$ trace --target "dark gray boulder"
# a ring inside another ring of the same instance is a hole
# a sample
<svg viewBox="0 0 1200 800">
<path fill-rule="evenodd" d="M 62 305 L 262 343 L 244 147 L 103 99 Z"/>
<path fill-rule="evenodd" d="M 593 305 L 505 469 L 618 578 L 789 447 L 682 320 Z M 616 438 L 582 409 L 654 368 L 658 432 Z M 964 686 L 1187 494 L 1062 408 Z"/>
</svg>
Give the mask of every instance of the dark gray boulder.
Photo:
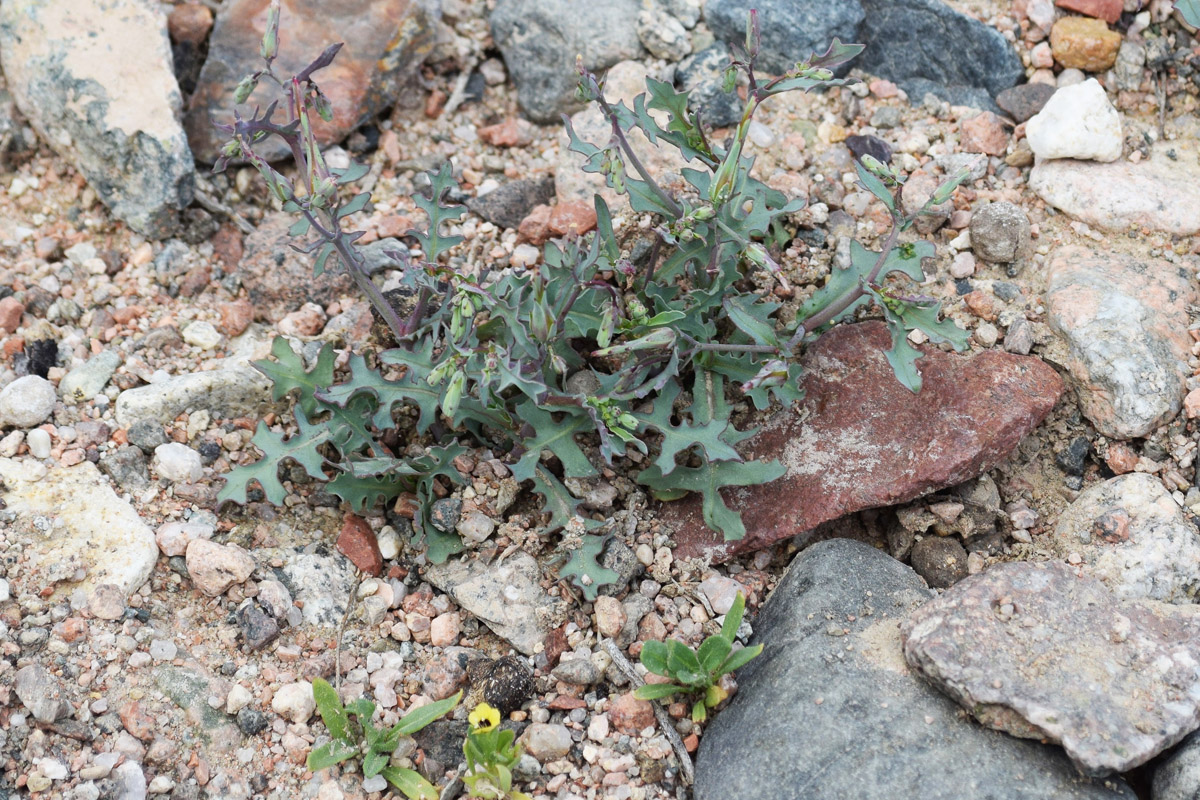
<svg viewBox="0 0 1200 800">
<path fill-rule="evenodd" d="M 705 20 L 716 37 L 724 42 L 744 47 L 748 14 L 751 8 L 757 9 L 761 40 L 758 66 L 767 73 L 782 74 L 814 53 L 824 53 L 834 38 L 838 38 L 844 43 L 855 41 L 856 32 L 864 17 L 864 7 L 858 0 L 758 0 L 752 4 L 740 0 L 708 0 L 705 9 Z"/>
<path fill-rule="evenodd" d="M 839 538 L 817 544 L 800 554 L 753 623 L 765 653 L 738 672 L 739 691 L 728 708 L 718 713 L 702 739 L 696 764 L 695 800 L 743 797 L 758 800 L 840 800 L 851 796 L 859 800 L 962 800 L 1133 800 L 1134 794 L 1122 781 L 1093 781 L 1080 776 L 1059 749 L 988 730 L 966 719 L 958 706 L 910 673 L 901 651 L 899 622 L 933 595 L 910 568 L 867 545 Z"/>
</svg>

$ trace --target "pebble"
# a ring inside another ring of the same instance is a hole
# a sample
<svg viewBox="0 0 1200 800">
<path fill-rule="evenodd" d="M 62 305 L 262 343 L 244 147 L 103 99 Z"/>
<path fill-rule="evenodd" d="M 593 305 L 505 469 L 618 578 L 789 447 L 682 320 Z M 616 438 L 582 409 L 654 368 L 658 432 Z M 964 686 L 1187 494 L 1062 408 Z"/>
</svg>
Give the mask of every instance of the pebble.
<svg viewBox="0 0 1200 800">
<path fill-rule="evenodd" d="M 112 584 L 98 584 L 88 596 L 88 608 L 91 614 L 98 619 L 113 620 L 120 619 L 124 614 L 126 606 L 126 598 L 120 588 Z"/>
<path fill-rule="evenodd" d="M 566 727 L 560 724 L 540 723 L 532 723 L 523 735 L 522 740 L 526 749 L 529 754 L 543 764 L 552 761 L 565 757 L 570 751 L 573 744 L 571 733 Z"/>
<path fill-rule="evenodd" d="M 24 706 L 39 722 L 52 723 L 69 712 L 70 705 L 64 699 L 61 684 L 45 667 L 39 664 L 31 664 L 16 671 L 12 685 L 18 698 Z"/>
<path fill-rule="evenodd" d="M 49 458 L 51 451 L 51 438 L 48 432 L 41 428 L 36 428 L 28 432 L 25 439 L 31 454 L 36 458 L 41 459 L 45 459 Z"/>
<path fill-rule="evenodd" d="M 196 522 L 180 522 L 167 523 L 159 527 L 155 534 L 156 541 L 161 552 L 168 557 L 185 555 L 189 543 L 195 539 L 211 539 L 215 530 L 211 524 Z"/>
<path fill-rule="evenodd" d="M 255 735 L 268 727 L 269 722 L 265 714 L 257 710 L 246 707 L 237 712 L 236 719 L 236 723 L 239 730 L 244 734 L 248 736 Z"/>
<path fill-rule="evenodd" d="M 577 657 L 569 659 L 563 659 L 551 673 L 556 679 L 572 685 L 581 686 L 588 686 L 594 684 L 600 679 L 600 675 L 590 658 Z"/>
<path fill-rule="evenodd" d="M 235 715 L 248 706 L 252 699 L 252 696 L 249 690 L 241 684 L 234 684 L 231 688 L 227 695 L 224 707 L 226 712 L 231 715 Z"/>
<path fill-rule="evenodd" d="M 957 280 L 968 278 L 974 275 L 976 267 L 976 260 L 974 255 L 968 251 L 963 251 L 956 254 L 950 266 L 950 275 Z"/>
<path fill-rule="evenodd" d="M 626 615 L 620 602 L 615 597 L 600 595 L 594 602 L 594 610 L 597 630 L 602 636 L 613 638 L 618 637 L 626 622 Z"/>
<path fill-rule="evenodd" d="M 10 426 L 27 429 L 42 424 L 53 411 L 57 398 L 54 385 L 44 378 L 34 375 L 28 375 L 16 379 L 0 390 L 0 427 Z"/>
<path fill-rule="evenodd" d="M 479 545 L 488 539 L 495 530 L 495 522 L 489 515 L 476 510 L 465 513 L 456 525 L 456 529 L 466 545 Z"/>
<path fill-rule="evenodd" d="M 204 539 L 195 539 L 188 544 L 186 552 L 186 566 L 196 588 L 210 597 L 216 597 L 225 592 L 229 587 L 246 581 L 254 571 L 255 563 L 250 554 L 235 544 L 220 544 Z"/>
<path fill-rule="evenodd" d="M 252 652 L 260 650 L 279 637 L 280 631 L 276 618 L 262 611 L 252 600 L 248 600 L 235 611 L 235 617 L 242 634 L 246 647 Z"/>
<path fill-rule="evenodd" d="M 277 619 L 283 619 L 293 606 L 293 599 L 291 593 L 283 583 L 277 580 L 263 580 L 258 583 L 259 592 L 256 600 L 265 610 Z"/>
<path fill-rule="evenodd" d="M 644 730 L 651 727 L 655 724 L 654 714 L 650 702 L 638 699 L 631 693 L 625 693 L 617 696 L 611 700 L 607 710 L 609 721 L 616 730 L 629 735 L 639 735 Z"/>
<path fill-rule="evenodd" d="M 735 580 L 717 574 L 713 574 L 703 580 L 700 584 L 699 589 L 708 599 L 713 611 L 718 615 L 726 614 L 732 607 L 736 599 L 737 594 L 744 591 L 742 585 Z"/>
<path fill-rule="evenodd" d="M 1108 162 L 1116 161 L 1122 155 L 1123 137 L 1120 115 L 1111 104 L 1103 87 L 1093 78 L 1081 83 L 1058 89 L 1047 101 L 1041 111 L 1026 123 L 1026 135 L 1030 146 L 1037 158 L 1043 160 L 1067 158 Z"/>
<path fill-rule="evenodd" d="M 192 483 L 198 481 L 203 475 L 203 467 L 200 454 L 186 445 L 175 442 L 160 445 L 155 448 L 151 467 L 160 477 L 178 483 Z"/>
<path fill-rule="evenodd" d="M 212 324 L 204 321 L 193 321 L 183 328 L 181 334 L 184 342 L 205 351 L 213 349 L 221 343 L 222 335 Z"/>
<path fill-rule="evenodd" d="M 122 356 L 114 350 L 106 350 L 91 358 L 82 365 L 71 370 L 59 383 L 59 392 L 65 402 L 78 403 L 89 401 L 102 391 L 122 362 Z"/>
<path fill-rule="evenodd" d="M 437 647 L 447 647 L 453 645 L 457 641 L 461 627 L 460 615 L 456 612 L 450 612 L 436 616 L 431 622 L 429 632 L 431 645 Z M 382 607 L 385 612 L 387 607 L 386 601 Z"/>
<path fill-rule="evenodd" d="M 1089 72 L 1100 72 L 1110 69 L 1114 64 L 1123 38 L 1120 33 L 1110 30 L 1104 21 L 1086 17 L 1066 16 L 1055 22 L 1050 35 L 1051 46 L 1055 60 L 1063 67 L 1083 70 Z"/>
<path fill-rule="evenodd" d="M 1009 202 L 997 201 L 973 210 L 969 227 L 972 250 L 979 259 L 991 263 L 1010 263 L 1020 260 L 1028 249 L 1031 241 L 1030 225 L 1024 211 L 1018 206 Z"/>
<path fill-rule="evenodd" d="M 305 723 L 309 720 L 316 709 L 316 705 L 312 692 L 312 684 L 308 681 L 299 681 L 282 686 L 276 691 L 272 700 L 272 710 L 294 723 Z"/>
</svg>

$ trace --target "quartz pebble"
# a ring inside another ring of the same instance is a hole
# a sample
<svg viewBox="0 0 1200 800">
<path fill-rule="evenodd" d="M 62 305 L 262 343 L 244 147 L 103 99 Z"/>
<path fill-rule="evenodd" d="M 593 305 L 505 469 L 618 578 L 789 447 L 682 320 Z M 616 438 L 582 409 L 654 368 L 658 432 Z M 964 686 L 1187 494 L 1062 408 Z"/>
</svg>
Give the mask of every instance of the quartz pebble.
<svg viewBox="0 0 1200 800">
<path fill-rule="evenodd" d="M 175 442 L 172 442 L 155 447 L 152 469 L 161 477 L 173 482 L 184 483 L 195 482 L 203 476 L 203 466 L 200 454 L 186 445 Z"/>
<path fill-rule="evenodd" d="M 57 398 L 54 386 L 47 379 L 34 375 L 28 375 L 15 380 L 0 390 L 0 428 L 11 426 L 28 429 L 41 424 L 49 417 L 53 410 Z"/>
</svg>

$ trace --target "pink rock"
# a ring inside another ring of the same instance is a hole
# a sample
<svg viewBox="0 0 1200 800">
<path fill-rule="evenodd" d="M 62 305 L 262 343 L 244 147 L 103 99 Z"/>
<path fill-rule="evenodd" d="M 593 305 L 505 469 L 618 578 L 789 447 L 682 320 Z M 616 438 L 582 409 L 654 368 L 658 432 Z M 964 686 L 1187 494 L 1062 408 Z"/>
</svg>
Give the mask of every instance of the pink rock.
<svg viewBox="0 0 1200 800">
<path fill-rule="evenodd" d="M 432 49 L 436 25 L 422 4 L 413 0 L 332 0 L 316 6 L 300 0 L 284 1 L 279 31 L 280 51 L 274 66 L 275 74 L 287 77 L 306 66 L 332 42 L 346 43 L 332 64 L 315 76 L 333 106 L 332 122 L 313 121 L 321 145 L 335 144 L 375 114 L 392 105 L 399 90 Z M 196 158 L 211 164 L 224 142 L 223 134 L 213 128 L 213 122 L 227 123 L 232 119 L 233 93 L 241 77 L 263 67 L 258 51 L 265 27 L 268 0 L 232 0 L 221 5 L 209 42 L 209 51 L 184 123 Z M 279 93 L 263 80 L 242 109 L 267 106 Z M 262 151 L 270 160 L 283 155 L 285 147 L 280 146 Z"/>
<path fill-rule="evenodd" d="M 279 332 L 286 336 L 294 336 L 310 337 L 317 336 L 323 329 L 328 317 L 318 304 L 307 302 L 299 309 L 284 316 L 277 325 Z"/>
<path fill-rule="evenodd" d="M 983 153 L 989 155 L 1002 155 L 1007 151 L 1008 133 L 1001 119 L 989 110 L 961 123 L 961 146 L 964 151 L 970 153 Z"/>
<path fill-rule="evenodd" d="M 653 709 L 649 701 L 637 699 L 632 693 L 625 693 L 618 696 L 609 703 L 607 711 L 610 723 L 618 731 L 631 735 L 636 735 L 655 724 Z"/>
<path fill-rule="evenodd" d="M 214 532 L 212 527 L 206 524 L 189 522 L 171 522 L 160 526 L 155 534 L 160 551 L 168 557 L 180 556 L 185 555 L 189 543 L 195 539 L 210 539 Z"/>
<path fill-rule="evenodd" d="M 369 575 L 378 576 L 382 571 L 383 560 L 376 536 L 366 521 L 357 515 L 351 513 L 346 515 L 337 543 L 337 549 L 344 555 L 360 570 Z"/>
<path fill-rule="evenodd" d="M 16 331 L 20 324 L 22 316 L 25 310 L 23 304 L 11 296 L 0 299 L 0 331 L 11 334 Z"/>
<path fill-rule="evenodd" d="M 884 355 L 892 340 L 881 322 L 836 327 L 808 348 L 801 362 L 808 368 L 802 384 L 806 394 L 798 410 L 772 414 L 742 451 L 749 458 L 781 459 L 788 472 L 774 483 L 723 491 L 726 502 L 741 513 L 748 533 L 741 541 L 725 543 L 704 522 L 698 494 L 664 506 L 660 518 L 675 531 L 677 559 L 711 555 L 718 562 L 809 531 L 823 523 L 863 509 L 898 504 L 968 480 L 1002 462 L 1055 405 L 1063 389 L 1056 371 L 1035 358 L 991 351 L 969 357 L 927 348 L 919 363 L 924 386 L 917 396 L 898 383 Z"/>
<path fill-rule="evenodd" d="M 626 614 L 620 602 L 616 598 L 601 595 L 594 602 L 594 612 L 596 620 L 597 629 L 602 636 L 613 638 L 619 635 L 626 622 Z"/>
<path fill-rule="evenodd" d="M 1081 410 L 1103 435 L 1116 439 L 1143 437 L 1175 416 L 1182 407 L 1191 343 L 1187 330 L 1189 305 L 1197 299 L 1189 274 L 1180 267 L 1164 260 L 1070 246 L 1057 249 L 1049 260 L 1045 298 L 1048 324 L 1068 343 L 1065 364 L 1078 391 Z"/>
<path fill-rule="evenodd" d="M 432 620 L 430 627 L 430 644 L 439 647 L 446 647 L 455 644 L 460 632 L 460 615 L 456 612 L 449 612 L 440 615 Z"/>
<path fill-rule="evenodd" d="M 1124 3 L 1120 0 L 1056 0 L 1056 5 L 1061 8 L 1076 12 L 1088 16 L 1104 20 L 1110 24 L 1116 23 L 1123 11 Z"/>
<path fill-rule="evenodd" d="M 186 567 L 197 589 L 211 597 L 219 596 L 234 584 L 239 584 L 247 580 L 253 572 L 255 565 L 253 558 L 239 546 L 232 544 L 223 545 L 206 539 L 194 539 L 188 544 L 186 552 Z"/>
<path fill-rule="evenodd" d="M 1184 407 L 1186 414 L 1189 419 L 1193 419 L 1200 416 L 1200 389 L 1193 389 L 1184 397 Z"/>
</svg>

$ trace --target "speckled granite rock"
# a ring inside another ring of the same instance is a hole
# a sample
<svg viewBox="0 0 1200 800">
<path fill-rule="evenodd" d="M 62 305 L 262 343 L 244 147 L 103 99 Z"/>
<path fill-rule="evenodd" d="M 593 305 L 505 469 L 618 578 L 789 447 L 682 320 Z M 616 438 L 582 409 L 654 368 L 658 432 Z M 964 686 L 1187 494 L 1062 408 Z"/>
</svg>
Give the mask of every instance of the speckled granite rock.
<svg viewBox="0 0 1200 800">
<path fill-rule="evenodd" d="M 914 612 L 902 626 L 905 660 L 924 677 L 959 702 L 984 724 L 1020 737 L 1058 741 L 1083 773 L 1095 776 L 1127 771 L 1160 753 L 1200 726 L 1200 665 L 1194 656 L 1200 644 L 1200 607 L 1171 605 L 1149 601 L 1121 601 L 1096 579 L 1078 576 L 1076 568 L 1055 562 L 1039 564 L 1022 562 L 1001 564 L 966 579 Z"/>
</svg>

